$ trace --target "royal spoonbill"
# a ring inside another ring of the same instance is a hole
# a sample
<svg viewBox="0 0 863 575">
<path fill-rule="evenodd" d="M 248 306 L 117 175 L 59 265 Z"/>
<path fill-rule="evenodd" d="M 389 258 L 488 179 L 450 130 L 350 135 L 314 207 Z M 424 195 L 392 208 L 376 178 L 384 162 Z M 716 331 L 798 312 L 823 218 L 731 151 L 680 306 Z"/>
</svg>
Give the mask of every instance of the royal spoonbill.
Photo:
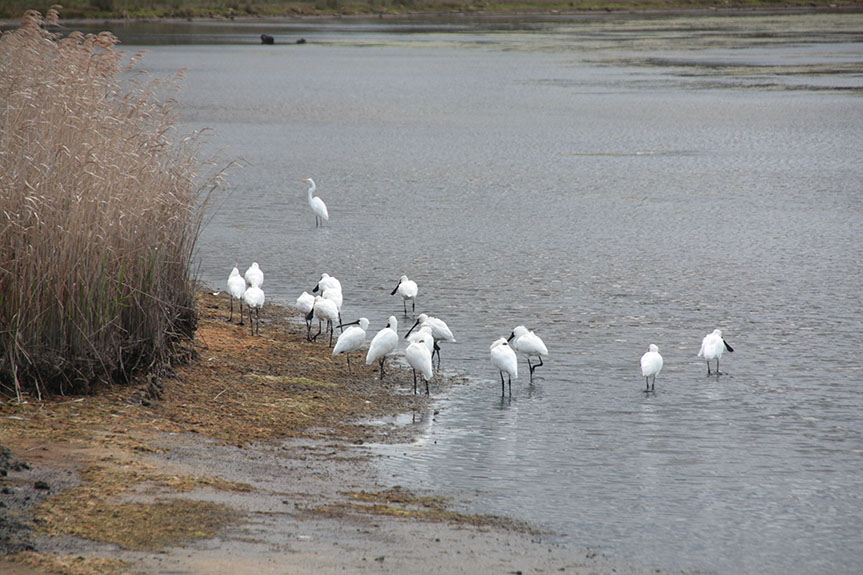
<svg viewBox="0 0 863 575">
<path fill-rule="evenodd" d="M 711 375 L 710 361 L 716 358 L 716 369 L 715 374 L 720 376 L 719 363 L 720 359 L 724 351 L 732 352 L 734 351 L 731 346 L 727 344 L 723 337 L 721 329 L 716 329 L 703 338 L 700 350 L 697 356 L 704 357 L 707 362 L 708 376 Z"/>
<path fill-rule="evenodd" d="M 364 344 L 369 323 L 367 318 L 361 317 L 356 321 L 346 325 L 352 325 L 340 334 L 333 350 L 334 357 L 341 353 L 345 353 L 349 370 L 351 375 L 350 352 L 358 349 Z"/>
<path fill-rule="evenodd" d="M 407 333 L 405 337 L 407 338 L 416 326 L 428 325 L 431 329 L 434 340 L 434 348 L 438 358 L 438 367 L 440 364 L 440 348 L 437 342 L 456 342 L 452 332 L 444 321 L 435 317 L 431 317 L 422 312 L 417 318 L 416 322 Z"/>
<path fill-rule="evenodd" d="M 387 327 L 380 330 L 373 338 L 370 344 L 366 359 L 366 364 L 369 365 L 375 361 L 379 361 L 381 371 L 380 378 L 382 381 L 384 374 L 384 363 L 387 355 L 394 353 L 398 347 L 398 339 L 397 329 L 398 323 L 395 316 L 389 316 Z"/>
<path fill-rule="evenodd" d="M 535 369 L 543 365 L 542 357 L 548 355 L 548 350 L 542 339 L 533 332 L 522 326 L 517 326 L 512 332 L 507 341 L 512 341 L 512 348 L 526 357 L 529 366 L 530 380 L 532 382 Z M 536 356 L 539 360 L 538 364 L 532 365 L 530 359 L 531 356 Z"/>
<path fill-rule="evenodd" d="M 646 381 L 646 387 L 645 391 L 649 391 L 655 389 L 655 379 L 662 369 L 663 365 L 663 359 L 659 352 L 658 346 L 654 344 L 650 344 L 647 352 L 643 354 L 640 361 L 642 374 Z"/>
<path fill-rule="evenodd" d="M 409 344 L 405 350 L 405 358 L 413 370 L 414 394 L 417 394 L 417 371 L 420 372 L 426 384 L 426 393 L 430 396 L 429 382 L 433 374 L 431 353 L 427 344 L 427 340 L 431 339 L 431 335 L 427 332 L 423 332 L 417 341 Z"/>
<path fill-rule="evenodd" d="M 257 262 L 253 262 L 249 268 L 246 271 L 244 275 L 245 280 L 248 286 L 261 288 L 264 280 L 264 275 Z"/>
<path fill-rule="evenodd" d="M 319 291 L 323 292 L 327 288 L 339 290 L 337 291 L 342 292 L 342 287 L 340 281 L 336 278 L 326 273 L 322 273 L 319 281 L 316 285 L 312 290 L 312 293 L 316 293 Z"/>
<path fill-rule="evenodd" d="M 246 289 L 246 283 L 244 279 L 240 274 L 238 268 L 234 267 L 231 272 L 227 281 L 227 286 L 231 303 L 231 309 L 230 316 L 228 321 L 231 322 L 233 317 L 233 303 L 234 299 L 238 299 L 240 310 L 240 320 L 239 324 L 243 326 L 243 312 L 242 308 L 243 300 L 243 295 Z"/>
<path fill-rule="evenodd" d="M 315 302 L 312 310 L 307 317 L 308 319 L 315 318 L 319 320 L 319 330 L 317 334 L 311 338 L 314 342 L 322 332 L 321 327 L 321 322 L 326 321 L 329 335 L 329 346 L 332 346 L 333 328 L 334 323 L 338 321 L 339 314 L 335 302 L 319 295 L 315 297 Z"/>
<path fill-rule="evenodd" d="M 313 195 L 316 190 L 315 182 L 310 178 L 301 180 L 301 182 L 310 184 L 310 188 L 308 190 L 308 201 L 311 208 L 315 215 L 316 221 L 316 227 L 323 227 L 323 221 L 328 221 L 328 213 L 326 205 L 320 197 L 313 197 Z"/>
<path fill-rule="evenodd" d="M 260 287 L 254 285 L 247 288 L 244 293 L 243 297 L 250 315 L 250 327 L 254 336 L 259 332 L 260 312 L 265 300 L 265 295 L 263 291 Z M 252 310 L 255 310 L 255 318 L 252 317 Z"/>
<path fill-rule="evenodd" d="M 504 372 L 508 374 L 509 391 L 511 396 L 511 380 L 513 377 L 517 379 L 517 357 L 515 352 L 508 344 L 506 339 L 502 337 L 493 342 L 490 347 L 490 358 L 493 365 L 499 370 L 501 379 L 502 391 L 502 396 L 505 395 Z"/>
<path fill-rule="evenodd" d="M 407 275 L 402 275 L 397 285 L 391 293 L 392 296 L 398 294 L 403 299 L 404 313 L 407 317 L 406 303 L 409 299 L 412 303 L 412 312 L 415 312 L 415 299 L 418 293 L 418 288 L 416 282 L 408 279 Z"/>
</svg>

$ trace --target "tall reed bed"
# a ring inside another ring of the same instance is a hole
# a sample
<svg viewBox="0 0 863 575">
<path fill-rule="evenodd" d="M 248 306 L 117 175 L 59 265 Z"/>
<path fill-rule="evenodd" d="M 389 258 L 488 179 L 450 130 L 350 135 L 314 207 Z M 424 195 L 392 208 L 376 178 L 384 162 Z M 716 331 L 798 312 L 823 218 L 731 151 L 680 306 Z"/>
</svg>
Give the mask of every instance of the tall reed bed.
<svg viewBox="0 0 863 575">
<path fill-rule="evenodd" d="M 136 56 L 126 65 L 112 34 L 55 36 L 44 31 L 41 13 L 28 11 L 18 29 L 0 36 L 0 392 L 20 396 L 25 389 L 36 393 L 87 393 L 100 383 L 129 381 L 133 376 L 157 371 L 174 357 L 180 340 L 193 334 L 196 325 L 190 267 L 206 198 L 220 174 L 201 177 L 197 137 L 177 137 L 173 128 L 173 100 L 164 98 L 180 77 L 155 81 L 135 69 Z M 52 8 L 47 15 L 49 22 L 58 16 Z"/>
</svg>

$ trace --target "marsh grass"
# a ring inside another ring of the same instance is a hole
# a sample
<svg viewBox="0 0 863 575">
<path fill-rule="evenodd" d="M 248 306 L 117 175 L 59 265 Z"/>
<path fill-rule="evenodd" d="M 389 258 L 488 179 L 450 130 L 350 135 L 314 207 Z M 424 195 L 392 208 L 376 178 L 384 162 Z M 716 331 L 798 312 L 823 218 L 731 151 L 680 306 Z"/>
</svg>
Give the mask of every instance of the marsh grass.
<svg viewBox="0 0 863 575">
<path fill-rule="evenodd" d="M 36 393 L 86 393 L 103 382 L 126 382 L 136 375 L 156 372 L 179 354 L 178 342 L 193 334 L 196 324 L 190 266 L 206 198 L 221 174 L 202 177 L 197 136 L 177 137 L 173 125 L 175 101 L 168 97 L 181 76 L 156 81 L 135 68 L 140 54 L 126 59 L 110 33 L 61 37 L 45 32 L 42 14 L 28 10 L 19 28 L 0 37 L 0 392 L 19 396 L 25 388 Z M 48 24 L 58 19 L 54 8 L 47 13 Z"/>
</svg>

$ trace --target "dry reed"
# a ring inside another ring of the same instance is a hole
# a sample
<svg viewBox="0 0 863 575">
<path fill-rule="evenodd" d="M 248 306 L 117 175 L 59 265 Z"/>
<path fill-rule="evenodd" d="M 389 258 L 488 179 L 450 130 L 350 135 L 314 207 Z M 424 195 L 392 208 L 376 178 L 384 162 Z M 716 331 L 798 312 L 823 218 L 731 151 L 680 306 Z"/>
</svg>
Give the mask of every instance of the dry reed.
<svg viewBox="0 0 863 575">
<path fill-rule="evenodd" d="M 0 392 L 20 396 L 25 389 L 40 394 L 89 392 L 99 383 L 129 381 L 134 375 L 155 373 L 175 356 L 178 341 L 193 334 L 196 324 L 190 268 L 204 205 L 220 174 L 202 177 L 197 136 L 177 137 L 173 126 L 175 101 L 165 97 L 181 77 L 155 81 L 135 68 L 138 55 L 126 60 L 113 34 L 55 36 L 45 31 L 41 13 L 28 11 L 18 29 L 0 36 Z M 54 8 L 46 13 L 49 23 L 58 19 Z"/>
</svg>

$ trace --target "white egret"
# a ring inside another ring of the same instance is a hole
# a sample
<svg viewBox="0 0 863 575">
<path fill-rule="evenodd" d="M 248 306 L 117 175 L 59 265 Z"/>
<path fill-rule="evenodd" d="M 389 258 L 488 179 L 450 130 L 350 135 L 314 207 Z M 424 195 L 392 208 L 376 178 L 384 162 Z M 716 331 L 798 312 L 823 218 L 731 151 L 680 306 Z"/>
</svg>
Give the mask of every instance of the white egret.
<svg viewBox="0 0 863 575">
<path fill-rule="evenodd" d="M 533 380 L 534 370 L 543 365 L 542 357 L 548 355 L 548 350 L 542 339 L 533 332 L 522 326 L 516 326 L 507 341 L 512 341 L 512 347 L 515 351 L 524 355 L 527 359 L 531 383 Z M 536 356 L 539 360 L 538 364 L 532 365 L 530 359 L 531 356 Z"/>
<path fill-rule="evenodd" d="M 504 379 L 503 375 L 505 371 L 508 376 L 509 390 L 511 396 L 511 378 L 518 378 L 517 367 L 518 360 L 515 352 L 508 344 L 506 339 L 502 337 L 493 342 L 490 348 L 490 358 L 493 365 L 499 370 L 501 379 L 502 391 L 502 397 L 505 393 Z"/>
<path fill-rule="evenodd" d="M 315 192 L 316 188 L 315 182 L 310 178 L 306 179 L 300 181 L 311 185 L 308 191 L 308 201 L 311 208 L 315 214 L 316 220 L 316 227 L 323 227 L 323 221 L 328 221 L 328 213 L 326 205 L 320 197 L 313 197 L 313 193 Z"/>
<path fill-rule="evenodd" d="M 720 376 L 719 362 L 722 355 L 725 350 L 732 352 L 734 351 L 723 338 L 721 330 L 716 329 L 703 338 L 700 350 L 697 356 L 704 357 L 707 362 L 708 376 L 711 375 L 710 361 L 716 358 L 716 369 L 715 374 Z"/>
<path fill-rule="evenodd" d="M 339 312 L 334 301 L 326 299 L 321 296 L 315 296 L 315 301 L 312 312 L 306 317 L 310 319 L 313 317 L 319 320 L 319 330 L 317 334 L 311 338 L 314 342 L 322 331 L 320 322 L 326 320 L 329 334 L 329 345 L 332 346 L 333 328 L 333 324 L 338 321 Z"/>
<path fill-rule="evenodd" d="M 308 315 L 313 311 L 315 299 L 314 296 L 305 291 L 296 299 L 296 307 L 303 315 L 305 319 L 307 327 L 307 340 L 310 341 L 311 317 Z"/>
<path fill-rule="evenodd" d="M 429 382 L 433 375 L 432 364 L 432 356 L 427 343 L 431 336 L 428 332 L 423 332 L 417 341 L 410 344 L 405 350 L 405 358 L 413 370 L 414 394 L 417 394 L 417 371 L 420 372 L 426 383 L 426 389 L 427 395 L 430 395 Z"/>
<path fill-rule="evenodd" d="M 246 283 L 244 279 L 240 274 L 238 268 L 234 267 L 231 272 L 227 281 L 227 285 L 231 307 L 230 317 L 228 321 L 231 322 L 233 317 L 233 303 L 234 299 L 238 300 L 240 308 L 240 320 L 239 324 L 243 326 L 243 313 L 242 309 L 243 299 L 243 295 L 246 289 Z"/>
<path fill-rule="evenodd" d="M 253 335 L 257 334 L 259 330 L 260 312 L 265 300 L 265 294 L 261 288 L 253 285 L 247 288 L 244 293 L 243 297 L 250 315 L 250 326 Z M 255 318 L 258 322 L 255 322 L 252 316 L 252 310 L 255 309 Z"/>
<path fill-rule="evenodd" d="M 373 338 L 370 344 L 366 359 L 366 364 L 368 365 L 375 361 L 379 361 L 381 371 L 380 378 L 382 381 L 384 374 L 384 363 L 387 355 L 394 353 L 398 347 L 398 337 L 397 330 L 398 322 L 394 316 L 389 316 L 387 327 L 379 331 Z"/>
<path fill-rule="evenodd" d="M 440 365 L 440 348 L 437 342 L 456 342 L 452 332 L 444 321 L 435 317 L 431 317 L 422 312 L 417 318 L 415 323 L 408 332 L 405 337 L 406 337 L 418 326 L 428 325 L 432 330 L 432 334 L 435 342 L 434 347 L 438 357 L 438 365 Z"/>
<path fill-rule="evenodd" d="M 248 286 L 261 288 L 264 280 L 264 275 L 257 262 L 253 262 L 249 268 L 246 271 L 244 275 L 245 280 Z"/>
<path fill-rule="evenodd" d="M 341 353 L 345 353 L 349 370 L 351 375 L 350 352 L 359 349 L 365 342 L 366 334 L 369 324 L 369 320 L 361 316 L 356 322 L 351 322 L 351 326 L 340 334 L 333 350 L 334 357 Z"/>
<path fill-rule="evenodd" d="M 391 293 L 392 296 L 398 294 L 403 299 L 403 303 L 405 316 L 407 316 L 406 303 L 408 300 L 412 300 L 412 312 L 415 312 L 415 299 L 418 293 L 418 288 L 416 282 L 408 279 L 407 275 L 402 275 L 397 285 Z"/>
<path fill-rule="evenodd" d="M 650 344 L 646 353 L 642 356 L 640 361 L 642 374 L 646 381 L 646 392 L 655 389 L 655 379 L 662 369 L 663 365 L 663 359 L 659 352 L 659 348 L 654 344 Z M 652 385 L 650 381 L 652 377 Z"/>
</svg>

